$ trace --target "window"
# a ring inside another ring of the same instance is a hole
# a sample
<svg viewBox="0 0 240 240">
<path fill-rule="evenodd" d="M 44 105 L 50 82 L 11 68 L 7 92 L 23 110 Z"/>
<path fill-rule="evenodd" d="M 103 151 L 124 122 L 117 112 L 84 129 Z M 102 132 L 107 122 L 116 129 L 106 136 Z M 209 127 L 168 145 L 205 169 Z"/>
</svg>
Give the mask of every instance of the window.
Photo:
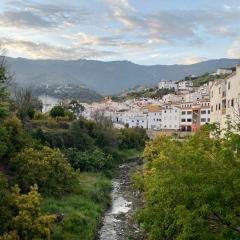
<svg viewBox="0 0 240 240">
<path fill-rule="evenodd" d="M 228 100 L 228 108 L 230 108 L 230 100 Z"/>
<path fill-rule="evenodd" d="M 219 94 L 221 94 L 221 87 L 219 87 Z"/>
<path fill-rule="evenodd" d="M 191 111 L 187 111 L 188 116 L 189 114 L 193 114 L 192 113 Z"/>
<path fill-rule="evenodd" d="M 211 106 L 211 112 L 213 112 L 213 106 Z"/>
<path fill-rule="evenodd" d="M 229 91 L 231 87 L 231 83 L 229 82 L 228 82 L 228 89 Z"/>
<path fill-rule="evenodd" d="M 208 110 L 208 114 L 210 114 L 210 110 Z"/>
<path fill-rule="evenodd" d="M 212 99 L 213 97 L 213 90 L 211 96 L 212 94 Z"/>
<path fill-rule="evenodd" d="M 192 122 L 192 119 L 189 119 L 188 117 L 187 122 Z"/>
<path fill-rule="evenodd" d="M 232 99 L 231 102 L 231 107 L 234 107 L 234 99 Z"/>
<path fill-rule="evenodd" d="M 219 104 L 218 109 L 221 110 L 221 104 Z"/>
<path fill-rule="evenodd" d="M 186 119 L 182 119 L 181 122 L 186 122 Z"/>
<path fill-rule="evenodd" d="M 206 114 L 206 112 L 207 111 L 203 110 L 202 109 L 201 114 Z"/>
<path fill-rule="evenodd" d="M 182 111 L 182 115 L 185 115 L 187 113 L 184 111 Z"/>
<path fill-rule="evenodd" d="M 216 103 L 216 112 L 218 109 L 218 105 Z"/>
<path fill-rule="evenodd" d="M 206 122 L 206 118 L 201 118 L 201 122 Z"/>
<path fill-rule="evenodd" d="M 210 122 L 210 118 L 208 118 L 208 122 Z"/>
</svg>

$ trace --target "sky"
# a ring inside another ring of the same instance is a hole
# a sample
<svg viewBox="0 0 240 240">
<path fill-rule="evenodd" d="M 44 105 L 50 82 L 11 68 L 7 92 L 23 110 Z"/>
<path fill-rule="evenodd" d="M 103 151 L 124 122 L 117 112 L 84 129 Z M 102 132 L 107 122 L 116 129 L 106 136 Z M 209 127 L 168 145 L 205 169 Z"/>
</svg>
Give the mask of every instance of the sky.
<svg viewBox="0 0 240 240">
<path fill-rule="evenodd" d="M 62 59 L 66 60 L 85 59 L 90 59 L 107 61 L 126 60 L 139 64 L 149 65 L 158 64 L 192 64 L 210 59 L 225 58 L 240 58 L 240 0 L 53 0 L 0 0 L 0 46 L 5 49 L 8 56 L 35 59 Z"/>
</svg>

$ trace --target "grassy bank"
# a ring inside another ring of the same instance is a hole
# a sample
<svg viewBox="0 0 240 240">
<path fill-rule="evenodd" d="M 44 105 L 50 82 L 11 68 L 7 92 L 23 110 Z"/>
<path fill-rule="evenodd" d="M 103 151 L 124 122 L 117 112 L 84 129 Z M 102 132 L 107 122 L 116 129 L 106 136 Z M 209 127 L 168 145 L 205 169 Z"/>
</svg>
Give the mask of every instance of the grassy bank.
<svg viewBox="0 0 240 240">
<path fill-rule="evenodd" d="M 52 239 L 60 240 L 62 239 L 75 240 L 81 240 L 79 239 L 88 240 L 92 240 L 96 234 L 98 227 L 101 222 L 101 218 L 104 210 L 110 202 L 111 183 L 110 179 L 105 177 L 100 174 L 86 173 L 81 173 L 79 177 L 79 185 L 75 187 L 74 193 L 67 195 L 60 199 L 56 199 L 52 197 L 45 197 L 43 201 L 42 208 L 44 212 L 53 213 L 58 213 L 64 215 L 63 220 L 59 223 L 55 225 Z"/>
<path fill-rule="evenodd" d="M 119 150 L 119 154 L 121 159 L 122 159 L 122 163 L 123 162 L 129 159 L 133 158 L 142 157 L 143 153 L 143 149 L 127 149 L 123 150 Z"/>
<path fill-rule="evenodd" d="M 42 205 L 42 210 L 47 213 L 63 214 L 64 216 L 62 221 L 54 226 L 52 238 L 56 240 L 66 240 L 64 239 L 73 240 L 92 240 L 96 235 L 97 230 L 101 223 L 101 221 L 104 211 L 111 201 L 110 195 L 111 189 L 111 179 L 106 177 L 102 174 L 98 173 L 79 173 L 79 184 L 75 187 L 74 192 L 59 199 L 52 197 L 45 196 Z M 122 160 L 126 160 L 128 159 L 142 156 L 142 150 L 130 149 L 132 150 L 123 150 L 118 152 Z"/>
</svg>

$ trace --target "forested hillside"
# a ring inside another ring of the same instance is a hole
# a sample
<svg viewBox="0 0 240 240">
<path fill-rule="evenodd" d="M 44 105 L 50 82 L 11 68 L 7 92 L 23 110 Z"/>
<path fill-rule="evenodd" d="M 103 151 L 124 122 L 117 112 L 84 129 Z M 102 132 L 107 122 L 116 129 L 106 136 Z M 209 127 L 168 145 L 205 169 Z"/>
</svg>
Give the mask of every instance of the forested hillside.
<svg viewBox="0 0 240 240">
<path fill-rule="evenodd" d="M 35 60 L 20 58 L 8 58 L 9 64 L 18 84 L 29 86 L 34 86 L 42 84 L 55 85 L 55 84 L 62 85 L 71 84 L 85 87 L 103 95 L 117 94 L 140 85 L 141 86 L 151 86 L 156 85 L 161 79 L 176 80 L 180 80 L 189 75 L 201 75 L 207 72 L 214 72 L 218 68 L 228 68 L 232 67 L 240 62 L 240 59 L 223 59 L 211 60 L 190 65 L 140 65 L 127 61 L 116 61 L 108 62 L 89 60 L 71 60 L 67 61 L 61 60 Z"/>
</svg>

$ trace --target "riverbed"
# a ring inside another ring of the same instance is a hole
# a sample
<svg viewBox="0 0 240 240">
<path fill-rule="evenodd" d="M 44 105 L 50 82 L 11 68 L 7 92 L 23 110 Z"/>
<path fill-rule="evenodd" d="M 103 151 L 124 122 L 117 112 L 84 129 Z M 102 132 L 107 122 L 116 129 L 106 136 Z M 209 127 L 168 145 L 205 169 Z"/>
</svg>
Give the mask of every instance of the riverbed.
<svg viewBox="0 0 240 240">
<path fill-rule="evenodd" d="M 136 239 L 141 240 L 143 238 L 138 226 L 134 220 L 134 215 L 139 207 L 141 206 L 142 202 L 140 195 L 133 187 L 131 181 L 131 176 L 132 172 L 138 169 L 141 169 L 142 167 L 141 161 L 136 160 L 120 165 L 119 167 L 117 176 L 112 180 L 112 185 L 113 189 L 111 194 L 112 198 L 112 203 L 110 208 L 106 212 L 103 220 L 103 224 L 99 232 L 97 240 L 119 240 Z"/>
</svg>

